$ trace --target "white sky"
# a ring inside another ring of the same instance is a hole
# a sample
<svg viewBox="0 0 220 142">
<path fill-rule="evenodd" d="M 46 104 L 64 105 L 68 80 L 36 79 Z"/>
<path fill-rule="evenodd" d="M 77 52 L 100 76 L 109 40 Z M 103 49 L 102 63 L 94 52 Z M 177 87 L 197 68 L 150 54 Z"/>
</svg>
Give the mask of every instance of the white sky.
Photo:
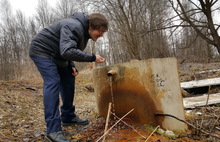
<svg viewBox="0 0 220 142">
<path fill-rule="evenodd" d="M 12 7 L 13 11 L 15 11 L 19 9 L 23 12 L 24 12 L 26 16 L 30 16 L 34 14 L 38 3 L 38 0 L 9 0 Z M 53 6 L 54 7 L 56 3 L 57 0 L 48 0 L 49 5 Z"/>
</svg>

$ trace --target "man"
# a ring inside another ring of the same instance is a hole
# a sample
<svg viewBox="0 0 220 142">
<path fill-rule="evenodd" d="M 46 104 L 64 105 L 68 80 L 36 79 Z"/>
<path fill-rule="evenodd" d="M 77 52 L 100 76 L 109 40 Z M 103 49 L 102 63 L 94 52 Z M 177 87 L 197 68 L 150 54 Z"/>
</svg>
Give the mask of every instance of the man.
<svg viewBox="0 0 220 142">
<path fill-rule="evenodd" d="M 108 22 L 105 16 L 98 13 L 94 13 L 90 15 L 87 15 L 83 13 L 76 13 L 69 19 L 65 19 L 57 22 L 39 32 L 33 39 L 30 45 L 30 49 L 29 51 L 31 59 L 33 60 L 39 71 L 43 79 L 44 83 L 43 87 L 44 103 L 45 118 L 47 127 L 46 139 L 53 142 L 68 142 L 69 140 L 62 135 L 61 123 L 64 125 L 73 125 L 77 124 L 81 125 L 85 125 L 90 122 L 86 119 L 80 119 L 75 113 L 75 106 L 73 105 L 75 84 L 75 77 L 78 73 L 74 65 L 73 61 L 86 62 L 92 62 L 101 63 L 106 60 L 101 56 L 86 52 L 82 51 L 86 48 L 87 43 L 90 38 L 94 41 L 103 36 L 104 32 L 108 31 Z M 59 110 L 59 93 L 61 93 L 62 102 L 61 111 L 61 116 Z"/>
</svg>

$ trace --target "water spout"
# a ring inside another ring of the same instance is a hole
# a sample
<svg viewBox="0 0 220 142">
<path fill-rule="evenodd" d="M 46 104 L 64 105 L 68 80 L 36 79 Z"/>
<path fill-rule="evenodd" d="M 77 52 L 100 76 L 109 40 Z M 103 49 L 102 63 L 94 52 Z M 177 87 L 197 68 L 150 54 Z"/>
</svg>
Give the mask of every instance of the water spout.
<svg viewBox="0 0 220 142">
<path fill-rule="evenodd" d="M 114 76 L 118 73 L 117 72 L 116 70 L 112 70 L 108 71 L 107 75 L 110 77 Z"/>
</svg>

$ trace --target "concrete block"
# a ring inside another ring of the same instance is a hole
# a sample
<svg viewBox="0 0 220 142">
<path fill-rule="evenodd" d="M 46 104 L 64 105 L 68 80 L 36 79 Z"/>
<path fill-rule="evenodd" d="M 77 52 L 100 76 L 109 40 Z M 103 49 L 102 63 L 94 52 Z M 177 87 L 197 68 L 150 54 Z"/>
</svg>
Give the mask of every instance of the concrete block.
<svg viewBox="0 0 220 142">
<path fill-rule="evenodd" d="M 186 124 L 175 119 L 171 117 L 163 116 L 155 116 L 156 113 L 160 113 L 169 114 L 179 118 L 185 121 L 183 102 L 178 71 L 178 67 L 176 58 L 155 58 L 157 59 L 141 60 L 142 61 L 136 60 L 129 62 L 119 64 L 115 64 L 110 66 L 100 67 L 93 70 L 93 76 L 94 88 L 96 96 L 97 104 L 97 110 L 100 116 L 106 116 L 108 109 L 108 105 L 111 101 L 113 109 L 112 109 L 118 117 L 122 117 L 124 115 L 132 109 L 135 110 L 127 117 L 136 123 L 153 125 L 155 126 L 160 125 L 160 127 L 167 130 L 178 131 L 184 131 L 188 128 Z M 113 71 L 113 74 L 109 73 L 109 71 Z"/>
</svg>

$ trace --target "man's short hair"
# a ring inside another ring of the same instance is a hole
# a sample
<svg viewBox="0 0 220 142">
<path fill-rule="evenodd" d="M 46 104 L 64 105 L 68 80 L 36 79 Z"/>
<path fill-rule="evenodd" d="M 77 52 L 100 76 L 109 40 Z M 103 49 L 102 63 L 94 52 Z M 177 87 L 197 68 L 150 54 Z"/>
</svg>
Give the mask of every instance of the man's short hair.
<svg viewBox="0 0 220 142">
<path fill-rule="evenodd" d="M 91 14 L 90 14 L 88 19 L 89 23 L 89 27 L 93 29 L 94 30 L 101 30 L 102 32 L 106 32 L 108 29 L 108 22 L 107 18 L 103 15 L 99 13 L 93 13 Z"/>
</svg>

